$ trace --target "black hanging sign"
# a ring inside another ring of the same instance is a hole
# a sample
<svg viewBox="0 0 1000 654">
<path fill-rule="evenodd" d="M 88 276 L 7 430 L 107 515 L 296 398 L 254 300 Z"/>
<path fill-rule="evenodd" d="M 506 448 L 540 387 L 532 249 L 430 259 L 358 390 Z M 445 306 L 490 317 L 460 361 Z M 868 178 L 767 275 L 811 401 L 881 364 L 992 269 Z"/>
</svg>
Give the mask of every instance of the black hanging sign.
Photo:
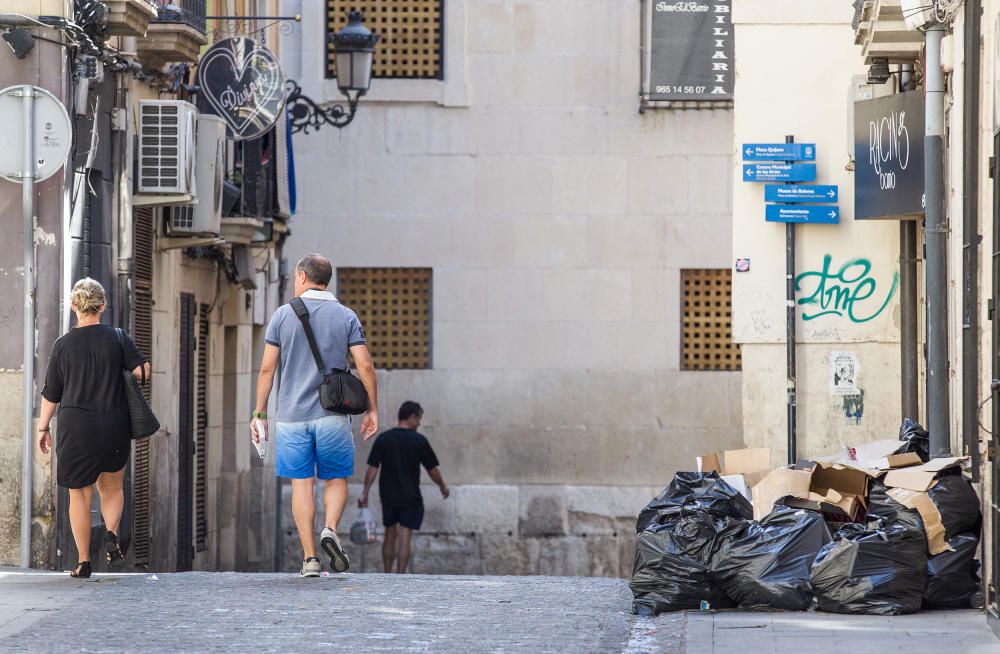
<svg viewBox="0 0 1000 654">
<path fill-rule="evenodd" d="M 254 139 L 269 131 L 280 115 L 285 101 L 284 78 L 276 57 L 266 46 L 244 37 L 223 39 L 208 49 L 199 62 L 197 80 L 203 96 L 212 113 L 226 120 L 231 137 L 237 140 Z"/>
<path fill-rule="evenodd" d="M 855 205 L 855 219 L 902 218 L 913 218 L 924 212 L 924 99 L 921 91 L 913 91 L 854 103 Z"/>
<path fill-rule="evenodd" d="M 656 101 L 732 101 L 735 71 L 733 62 L 734 42 L 731 14 L 732 0 L 708 0 L 686 1 L 650 0 L 651 5 L 650 38 L 650 58 L 648 99 Z"/>
</svg>

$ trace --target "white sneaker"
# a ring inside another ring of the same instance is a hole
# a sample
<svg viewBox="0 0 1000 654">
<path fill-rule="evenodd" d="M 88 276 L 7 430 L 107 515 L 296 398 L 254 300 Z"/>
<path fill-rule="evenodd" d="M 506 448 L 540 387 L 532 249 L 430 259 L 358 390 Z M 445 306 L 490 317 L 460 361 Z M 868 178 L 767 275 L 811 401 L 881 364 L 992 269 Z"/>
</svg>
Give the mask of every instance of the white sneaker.
<svg viewBox="0 0 1000 654">
<path fill-rule="evenodd" d="M 318 558 L 314 557 L 310 557 L 304 561 L 300 574 L 301 577 L 319 577 L 321 574 L 321 564 Z"/>
<path fill-rule="evenodd" d="M 333 530 L 327 527 L 321 532 L 321 544 L 324 550 L 330 557 L 333 570 L 337 572 L 343 572 L 349 569 L 349 559 L 344 551 L 339 538 Z"/>
</svg>

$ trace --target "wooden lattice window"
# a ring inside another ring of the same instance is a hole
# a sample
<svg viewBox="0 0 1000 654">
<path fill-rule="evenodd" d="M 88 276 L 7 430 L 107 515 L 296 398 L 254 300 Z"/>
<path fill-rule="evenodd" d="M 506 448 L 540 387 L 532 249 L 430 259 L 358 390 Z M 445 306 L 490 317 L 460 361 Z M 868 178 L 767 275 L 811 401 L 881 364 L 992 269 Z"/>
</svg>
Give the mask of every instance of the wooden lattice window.
<svg viewBox="0 0 1000 654">
<path fill-rule="evenodd" d="M 342 303 L 356 312 L 365 330 L 368 347 L 377 369 L 427 369 L 431 367 L 431 304 L 432 270 L 428 268 L 338 268 L 337 273 L 337 296 Z"/>
<path fill-rule="evenodd" d="M 327 0 L 327 29 L 329 33 L 339 31 L 346 23 L 348 11 L 359 10 L 364 13 L 364 23 L 373 32 L 381 37 L 376 47 L 373 68 L 373 77 L 384 78 L 402 78 L 443 79 L 443 27 L 444 23 L 443 0 Z M 326 53 L 327 60 L 326 73 L 328 78 L 337 77 L 333 48 L 328 43 Z"/>
<path fill-rule="evenodd" d="M 693 269 L 681 271 L 682 311 L 683 326 L 682 331 L 682 370 L 709 370 L 736 371 L 741 369 L 741 353 L 739 345 L 734 342 L 732 336 L 732 271 L 725 269 Z"/>
</svg>

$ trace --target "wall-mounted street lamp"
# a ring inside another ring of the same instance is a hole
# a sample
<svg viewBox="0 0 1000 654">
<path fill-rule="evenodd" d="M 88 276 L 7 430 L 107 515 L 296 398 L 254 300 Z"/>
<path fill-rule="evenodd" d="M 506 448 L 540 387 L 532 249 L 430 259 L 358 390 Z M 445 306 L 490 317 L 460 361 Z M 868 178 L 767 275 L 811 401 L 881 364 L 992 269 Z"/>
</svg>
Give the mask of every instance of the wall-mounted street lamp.
<svg viewBox="0 0 1000 654">
<path fill-rule="evenodd" d="M 319 129 L 324 123 L 342 129 L 354 119 L 360 97 L 370 90 L 375 46 L 380 38 L 363 25 L 363 13 L 352 10 L 348 15 L 348 25 L 338 32 L 329 35 L 328 41 L 334 48 L 338 87 L 347 100 L 347 108 L 340 104 L 335 104 L 326 108 L 321 107 L 308 97 L 302 94 L 301 87 L 292 79 L 285 84 L 288 91 L 286 99 L 293 133 L 303 131 L 307 133 L 312 129 Z"/>
</svg>

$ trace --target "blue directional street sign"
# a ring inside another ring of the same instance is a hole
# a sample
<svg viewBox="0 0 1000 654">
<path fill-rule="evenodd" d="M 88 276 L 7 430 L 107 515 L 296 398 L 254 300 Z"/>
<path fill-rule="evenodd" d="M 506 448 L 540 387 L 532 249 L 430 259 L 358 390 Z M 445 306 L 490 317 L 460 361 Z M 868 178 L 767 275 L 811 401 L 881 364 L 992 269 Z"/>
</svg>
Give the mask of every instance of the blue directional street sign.
<svg viewBox="0 0 1000 654">
<path fill-rule="evenodd" d="M 817 176 L 817 165 L 812 163 L 795 163 L 791 164 L 779 163 L 759 163 L 757 164 L 743 164 L 743 182 L 750 182 L 804 181 L 803 182 L 815 181 Z"/>
<path fill-rule="evenodd" d="M 765 190 L 765 202 L 810 203 L 837 203 L 839 199 L 839 191 L 837 185 L 766 185 Z"/>
<path fill-rule="evenodd" d="M 766 222 L 829 224 L 837 224 L 839 220 L 839 206 L 830 206 L 808 205 L 803 206 L 789 205 L 766 205 Z"/>
<path fill-rule="evenodd" d="M 816 161 L 816 149 L 815 144 L 803 143 L 778 143 L 774 144 L 743 144 L 741 152 L 744 161 Z"/>
</svg>

